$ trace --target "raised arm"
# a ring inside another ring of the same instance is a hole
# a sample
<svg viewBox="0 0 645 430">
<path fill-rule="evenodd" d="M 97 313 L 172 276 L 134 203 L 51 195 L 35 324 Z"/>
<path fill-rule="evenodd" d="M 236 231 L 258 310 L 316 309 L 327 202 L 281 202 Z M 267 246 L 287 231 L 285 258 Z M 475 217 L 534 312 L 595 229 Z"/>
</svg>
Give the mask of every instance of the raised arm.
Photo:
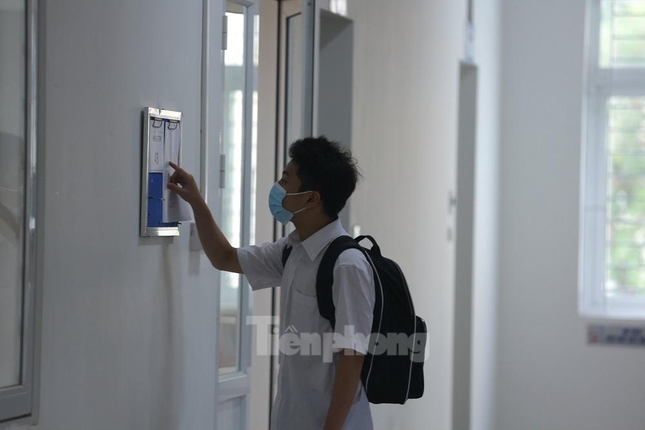
<svg viewBox="0 0 645 430">
<path fill-rule="evenodd" d="M 243 273 L 242 269 L 238 260 L 237 249 L 231 246 L 229 242 L 220 229 L 214 219 L 211 212 L 203 198 L 198 188 L 194 177 L 174 163 L 170 162 L 170 165 L 175 171 L 169 179 L 168 188 L 177 194 L 192 206 L 194 215 L 200 241 L 205 253 L 214 267 L 220 270 L 239 273 Z"/>
</svg>

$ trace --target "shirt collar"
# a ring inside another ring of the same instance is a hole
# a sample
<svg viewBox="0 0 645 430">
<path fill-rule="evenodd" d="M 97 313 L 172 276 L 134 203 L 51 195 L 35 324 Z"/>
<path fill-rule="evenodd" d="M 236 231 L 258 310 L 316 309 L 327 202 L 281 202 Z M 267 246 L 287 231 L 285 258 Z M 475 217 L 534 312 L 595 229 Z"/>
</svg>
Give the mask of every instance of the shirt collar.
<svg viewBox="0 0 645 430">
<path fill-rule="evenodd" d="M 292 232 L 288 237 L 289 243 L 294 247 L 301 243 L 312 262 L 322 250 L 334 239 L 342 235 L 347 235 L 347 234 L 342 225 L 339 218 L 319 230 L 311 236 L 302 242 L 297 231 Z"/>
</svg>

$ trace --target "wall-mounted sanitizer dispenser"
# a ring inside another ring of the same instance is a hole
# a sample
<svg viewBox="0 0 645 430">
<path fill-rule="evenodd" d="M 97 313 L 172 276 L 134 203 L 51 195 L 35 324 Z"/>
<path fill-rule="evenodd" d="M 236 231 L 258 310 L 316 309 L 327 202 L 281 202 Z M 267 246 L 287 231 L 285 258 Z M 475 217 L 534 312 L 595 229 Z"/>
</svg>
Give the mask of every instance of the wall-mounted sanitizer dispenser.
<svg viewBox="0 0 645 430">
<path fill-rule="evenodd" d="M 173 170 L 169 165 L 169 160 L 181 166 L 182 113 L 148 107 L 144 111 L 142 158 L 140 234 L 141 237 L 174 236 L 179 236 L 179 222 L 191 219 L 190 210 L 187 204 L 177 195 L 166 187 Z"/>
</svg>

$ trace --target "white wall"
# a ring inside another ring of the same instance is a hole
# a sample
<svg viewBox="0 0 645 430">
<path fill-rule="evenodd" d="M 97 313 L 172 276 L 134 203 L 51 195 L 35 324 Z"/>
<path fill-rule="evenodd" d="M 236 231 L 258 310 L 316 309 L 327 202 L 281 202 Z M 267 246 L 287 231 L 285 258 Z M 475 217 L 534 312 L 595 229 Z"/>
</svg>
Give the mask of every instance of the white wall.
<svg viewBox="0 0 645 430">
<path fill-rule="evenodd" d="M 217 274 L 202 254 L 188 252 L 188 225 L 182 226 L 180 238 L 139 238 L 140 173 L 142 108 L 151 106 L 184 111 L 184 166 L 197 174 L 199 166 L 201 41 L 202 1 L 145 0 L 132 2 L 89 2 L 81 0 L 61 0 L 48 4 L 43 17 L 43 87 L 44 117 L 40 117 L 43 129 L 39 160 L 40 190 L 39 202 L 42 308 L 42 374 L 40 388 L 40 426 L 42 430 L 185 429 L 213 429 L 215 424 L 218 297 L 215 281 Z M 214 119 L 221 115 L 220 99 L 211 110 Z M 217 183 L 211 182 L 211 202 L 217 197 Z M 220 89 L 221 82 L 216 78 L 211 88 Z M 213 0 L 212 6 L 221 9 L 221 1 Z M 214 24 L 215 34 L 222 29 L 219 22 Z"/>
<path fill-rule="evenodd" d="M 500 232 L 500 280 L 497 407 L 495 428 L 499 430 L 642 430 L 645 426 L 645 377 L 643 370 L 645 350 L 586 346 L 586 320 L 577 316 L 577 273 L 579 228 L 581 115 L 582 110 L 585 1 L 533 0 L 503 1 L 503 116 L 501 157 Z"/>
</svg>

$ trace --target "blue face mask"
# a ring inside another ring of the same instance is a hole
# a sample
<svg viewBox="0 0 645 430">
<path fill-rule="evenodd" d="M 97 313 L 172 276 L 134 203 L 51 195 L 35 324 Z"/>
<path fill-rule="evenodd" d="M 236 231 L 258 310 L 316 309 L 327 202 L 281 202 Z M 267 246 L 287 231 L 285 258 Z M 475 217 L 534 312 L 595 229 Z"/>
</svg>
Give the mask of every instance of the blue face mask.
<svg viewBox="0 0 645 430">
<path fill-rule="evenodd" d="M 305 207 L 295 212 L 290 212 L 283 207 L 282 204 L 283 199 L 288 195 L 299 195 L 313 192 L 309 191 L 294 193 L 287 193 L 285 189 L 280 184 L 276 182 L 273 186 L 269 194 L 269 207 L 272 214 L 276 220 L 285 225 L 292 219 L 293 215 L 298 213 L 306 209 Z"/>
</svg>

